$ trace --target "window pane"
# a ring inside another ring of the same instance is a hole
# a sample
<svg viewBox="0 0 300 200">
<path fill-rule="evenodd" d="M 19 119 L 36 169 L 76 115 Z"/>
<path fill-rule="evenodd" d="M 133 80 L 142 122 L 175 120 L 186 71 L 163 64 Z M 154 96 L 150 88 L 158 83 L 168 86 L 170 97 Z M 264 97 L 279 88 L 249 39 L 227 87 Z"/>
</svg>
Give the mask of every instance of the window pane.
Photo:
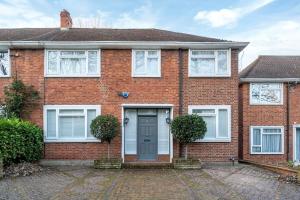
<svg viewBox="0 0 300 200">
<path fill-rule="evenodd" d="M 215 72 L 215 59 L 213 58 L 192 58 L 191 61 L 191 74 L 194 75 L 213 75 Z"/>
<path fill-rule="evenodd" d="M 59 119 L 59 138 L 84 138 L 85 134 L 85 128 L 84 117 L 63 116 L 60 116 Z"/>
<path fill-rule="evenodd" d="M 88 51 L 88 73 L 91 74 L 96 74 L 98 70 L 97 69 L 97 53 L 99 52 L 95 51 Z"/>
<path fill-rule="evenodd" d="M 252 97 L 252 103 L 256 103 L 267 104 L 273 103 L 277 104 L 281 103 L 281 99 L 282 95 L 281 92 L 282 92 L 281 88 L 282 84 L 266 83 L 257 84 L 259 83 L 255 84 L 251 84 L 251 89 L 252 89 L 251 93 Z"/>
<path fill-rule="evenodd" d="M 253 129 L 253 137 L 252 141 L 253 139 L 253 144 L 251 145 L 261 145 L 261 130 L 259 129 Z"/>
<path fill-rule="evenodd" d="M 127 124 L 124 124 L 124 130 L 125 148 L 125 154 L 136 154 L 137 144 L 137 110 L 135 109 L 126 109 L 125 112 L 125 118 L 128 118 L 129 120 Z"/>
<path fill-rule="evenodd" d="M 60 62 L 61 66 L 61 74 L 70 75 L 74 74 L 76 75 L 81 74 L 85 74 L 86 68 L 85 63 L 86 65 L 86 59 L 84 58 L 62 58 Z"/>
<path fill-rule="evenodd" d="M 281 152 L 281 135 L 277 134 L 271 135 L 273 134 L 263 134 L 262 139 L 262 152 Z"/>
<path fill-rule="evenodd" d="M 148 57 L 157 57 L 158 55 L 158 51 L 148 51 Z"/>
<path fill-rule="evenodd" d="M 197 56 L 202 55 L 200 56 L 204 55 L 202 56 L 208 56 L 209 57 L 214 56 L 214 51 L 192 51 L 192 56 Z"/>
<path fill-rule="evenodd" d="M 48 54 L 48 74 L 56 74 L 58 73 L 57 69 L 58 71 L 58 52 L 56 51 L 49 51 Z"/>
<path fill-rule="evenodd" d="M 0 51 L 0 76 L 7 76 L 9 72 L 8 66 L 9 68 L 9 58 L 8 51 Z"/>
<path fill-rule="evenodd" d="M 196 114 L 208 114 L 206 113 L 210 114 L 214 114 L 215 113 L 215 109 L 193 109 L 193 111 L 192 112 Z"/>
<path fill-rule="evenodd" d="M 56 110 L 47 110 L 47 138 L 51 138 L 56 137 Z"/>
<path fill-rule="evenodd" d="M 145 52 L 143 51 L 136 51 L 135 54 L 135 64 L 134 73 L 137 74 L 144 74 L 145 72 Z"/>
<path fill-rule="evenodd" d="M 60 109 L 59 112 L 59 114 L 64 114 L 71 115 L 74 114 L 72 115 L 76 114 L 76 115 L 80 114 L 84 114 L 84 110 L 82 109 Z"/>
<path fill-rule="evenodd" d="M 87 110 L 87 127 L 88 125 L 87 130 L 87 137 L 93 137 L 93 134 L 92 136 L 91 131 L 90 126 L 93 119 L 95 119 L 96 115 L 96 110 Z"/>
<path fill-rule="evenodd" d="M 252 147 L 252 152 L 261 152 L 261 147 Z"/>
<path fill-rule="evenodd" d="M 219 137 L 224 137 L 224 138 L 226 137 L 227 139 L 229 131 L 228 128 L 228 111 L 225 109 L 220 109 L 219 112 Z"/>
<path fill-rule="evenodd" d="M 204 116 L 202 117 L 205 122 L 206 122 L 207 130 L 206 134 L 205 135 L 204 139 L 211 139 L 211 138 L 215 139 L 216 137 L 216 117 L 214 116 Z"/>
<path fill-rule="evenodd" d="M 228 72 L 227 59 L 227 51 L 218 51 L 218 74 L 226 74 Z"/>
<path fill-rule="evenodd" d="M 148 73 L 146 74 L 151 75 L 158 75 L 159 73 L 158 58 L 148 58 L 147 61 L 147 71 Z"/>
<path fill-rule="evenodd" d="M 263 131 L 265 133 L 281 133 L 281 129 L 277 128 L 264 128 Z"/>
</svg>

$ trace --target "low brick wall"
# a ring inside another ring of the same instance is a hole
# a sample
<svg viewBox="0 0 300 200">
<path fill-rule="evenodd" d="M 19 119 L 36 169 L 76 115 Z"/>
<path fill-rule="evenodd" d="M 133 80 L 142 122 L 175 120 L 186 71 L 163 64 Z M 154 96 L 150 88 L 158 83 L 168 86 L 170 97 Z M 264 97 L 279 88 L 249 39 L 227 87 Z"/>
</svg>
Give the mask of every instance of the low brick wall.
<svg viewBox="0 0 300 200">
<path fill-rule="evenodd" d="M 116 158 L 113 158 L 109 159 L 104 159 L 94 160 L 94 168 L 99 169 L 120 169 L 121 167 L 122 162 L 121 159 Z"/>
<path fill-rule="evenodd" d="M 297 182 L 300 183 L 300 172 L 299 170 L 291 169 L 287 167 L 273 166 L 275 165 L 264 164 L 251 161 L 245 160 L 239 160 L 239 162 L 247 164 L 251 164 L 268 170 L 272 171 L 278 174 L 280 174 L 281 177 L 295 177 L 297 178 Z"/>
</svg>

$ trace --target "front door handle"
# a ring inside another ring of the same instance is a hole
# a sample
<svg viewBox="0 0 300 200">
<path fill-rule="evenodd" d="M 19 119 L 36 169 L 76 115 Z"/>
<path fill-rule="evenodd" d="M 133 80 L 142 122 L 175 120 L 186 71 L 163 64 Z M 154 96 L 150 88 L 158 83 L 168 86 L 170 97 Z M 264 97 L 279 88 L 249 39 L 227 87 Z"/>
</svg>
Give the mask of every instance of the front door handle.
<svg viewBox="0 0 300 200">
<path fill-rule="evenodd" d="M 148 139 L 144 139 L 144 142 L 150 142 L 152 140 Z"/>
</svg>

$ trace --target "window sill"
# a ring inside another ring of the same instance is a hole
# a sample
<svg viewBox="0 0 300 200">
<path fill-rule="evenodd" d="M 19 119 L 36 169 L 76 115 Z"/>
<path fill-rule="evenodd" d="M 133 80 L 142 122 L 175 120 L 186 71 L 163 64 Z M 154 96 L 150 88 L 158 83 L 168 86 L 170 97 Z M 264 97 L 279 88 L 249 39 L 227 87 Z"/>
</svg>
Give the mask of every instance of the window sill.
<svg viewBox="0 0 300 200">
<path fill-rule="evenodd" d="M 94 142 L 98 143 L 99 141 L 99 143 L 102 141 L 95 139 L 86 139 L 78 140 L 80 139 L 75 140 L 69 139 L 61 140 L 63 139 L 52 139 L 54 140 L 49 139 L 45 139 L 44 142 L 45 143 L 96 143 Z"/>
<path fill-rule="evenodd" d="M 101 77 L 100 73 L 99 75 L 44 75 L 44 77 L 50 78 L 54 77 L 52 78 L 99 78 Z"/>
<path fill-rule="evenodd" d="M 275 104 L 263 104 L 253 103 L 248 104 L 251 106 L 283 106 L 283 103 Z"/>
<path fill-rule="evenodd" d="M 189 78 L 229 78 L 232 76 L 230 75 L 188 75 Z"/>
<path fill-rule="evenodd" d="M 9 76 L 0 76 L 0 80 L 2 78 L 11 78 L 10 74 Z"/>
<path fill-rule="evenodd" d="M 195 141 L 197 143 L 230 143 L 231 141 L 231 139 L 203 139 Z"/>
<path fill-rule="evenodd" d="M 274 152 L 267 153 L 269 152 L 257 153 L 252 153 L 254 152 L 250 153 L 250 155 L 282 155 L 285 153 L 281 152 L 276 152 L 278 153 Z"/>
<path fill-rule="evenodd" d="M 133 78 L 161 78 L 161 75 L 154 75 L 152 76 L 148 75 L 132 75 Z"/>
</svg>

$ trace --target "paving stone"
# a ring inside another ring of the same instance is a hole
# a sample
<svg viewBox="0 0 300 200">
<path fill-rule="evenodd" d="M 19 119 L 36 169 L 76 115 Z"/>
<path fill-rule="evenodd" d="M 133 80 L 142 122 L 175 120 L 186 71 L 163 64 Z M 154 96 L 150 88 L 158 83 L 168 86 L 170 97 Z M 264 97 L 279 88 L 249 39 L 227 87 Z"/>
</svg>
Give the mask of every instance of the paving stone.
<svg viewBox="0 0 300 200">
<path fill-rule="evenodd" d="M 300 186 L 295 184 L 290 184 L 278 181 L 278 175 L 269 171 L 247 165 L 238 165 L 233 167 L 223 166 L 211 167 L 201 170 L 185 170 L 163 169 L 148 169 L 98 170 L 87 167 L 57 167 L 25 177 L 7 178 L 0 181 L 0 199 L 10 200 L 21 199 L 61 199 L 65 200 L 72 199 L 128 199 L 132 200 L 137 199 L 194 199 L 225 200 L 244 199 L 248 200 L 269 199 L 291 199 L 300 200 Z"/>
</svg>

